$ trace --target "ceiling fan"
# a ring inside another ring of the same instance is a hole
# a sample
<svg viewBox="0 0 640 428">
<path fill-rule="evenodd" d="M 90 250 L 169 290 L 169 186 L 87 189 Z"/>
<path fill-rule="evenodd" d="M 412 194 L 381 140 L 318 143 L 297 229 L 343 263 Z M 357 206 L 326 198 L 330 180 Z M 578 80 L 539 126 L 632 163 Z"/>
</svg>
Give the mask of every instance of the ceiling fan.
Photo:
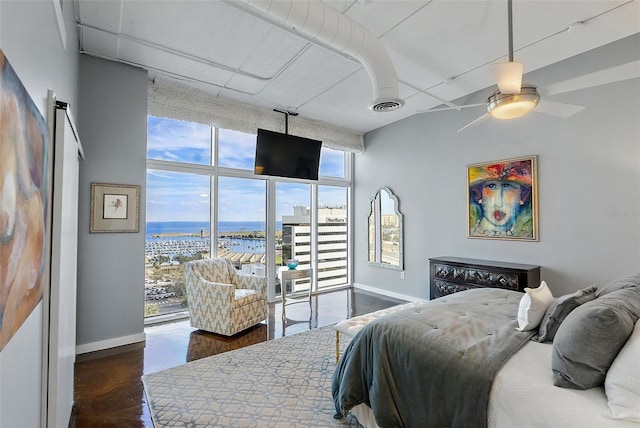
<svg viewBox="0 0 640 428">
<path fill-rule="evenodd" d="M 476 125 L 490 118 L 503 119 L 512 119 L 524 116 L 534 110 L 541 113 L 561 118 L 567 118 L 581 111 L 585 107 L 575 105 L 550 101 L 541 99 L 541 93 L 547 96 L 555 95 L 630 79 L 640 77 L 640 61 L 636 61 L 580 76 L 550 85 L 539 91 L 537 86 L 527 83 L 522 83 L 523 69 L 523 64 L 513 60 L 513 25 L 512 0 L 508 0 L 508 23 L 509 61 L 505 63 L 497 63 L 492 66 L 498 89 L 491 94 L 484 103 L 471 104 L 430 109 L 429 112 L 485 106 L 488 112 L 458 130 L 459 132 Z"/>
</svg>

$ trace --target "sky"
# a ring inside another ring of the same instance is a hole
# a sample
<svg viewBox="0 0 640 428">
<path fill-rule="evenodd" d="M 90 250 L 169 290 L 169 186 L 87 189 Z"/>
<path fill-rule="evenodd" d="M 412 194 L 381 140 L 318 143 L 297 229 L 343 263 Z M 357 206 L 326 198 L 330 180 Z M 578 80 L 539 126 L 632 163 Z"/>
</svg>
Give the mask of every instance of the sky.
<svg viewBox="0 0 640 428">
<path fill-rule="evenodd" d="M 155 170 L 147 170 L 147 221 L 208 221 L 210 210 L 209 200 L 210 188 L 210 176 Z M 212 154 L 212 129 L 205 125 L 148 116 L 148 159 L 182 162 L 201 165 L 210 165 Z M 253 178 L 219 177 L 218 214 L 219 221 L 265 221 L 266 211 L 266 180 Z M 253 171 L 255 152 L 255 135 L 235 131 L 219 129 L 219 166 Z M 294 205 L 310 206 L 310 185 L 305 183 L 279 182 L 276 187 L 276 214 L 279 221 L 283 215 L 292 215 Z M 344 173 L 343 152 L 323 147 L 320 162 L 319 176 L 342 177 Z M 318 193 L 321 206 L 346 205 L 346 188 L 319 186 Z"/>
</svg>

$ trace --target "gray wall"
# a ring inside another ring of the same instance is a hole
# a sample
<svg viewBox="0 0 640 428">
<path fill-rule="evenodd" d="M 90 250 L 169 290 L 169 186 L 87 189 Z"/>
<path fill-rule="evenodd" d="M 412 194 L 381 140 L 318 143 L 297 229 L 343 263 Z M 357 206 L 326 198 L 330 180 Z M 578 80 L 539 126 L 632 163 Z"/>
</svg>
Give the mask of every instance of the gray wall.
<svg viewBox="0 0 640 428">
<path fill-rule="evenodd" d="M 64 0 L 64 23 L 67 35 L 67 49 L 63 49 L 59 39 L 51 1 L 13 1 L 1 0 L 0 5 L 0 47 L 43 116 L 47 118 L 47 89 L 54 90 L 58 98 L 71 104 L 72 109 L 77 106 L 78 90 L 78 45 L 71 2 Z M 42 376 L 43 311 L 41 302 L 0 353 L 0 428 L 38 427 L 40 423 L 41 388 Z"/>
<path fill-rule="evenodd" d="M 561 119 L 537 113 L 511 121 L 489 120 L 457 134 L 459 128 L 484 113 L 482 108 L 417 115 L 367 134 L 365 138 L 366 151 L 355 159 L 355 238 L 354 283 L 412 297 L 428 298 L 428 258 L 446 255 L 542 265 L 541 275 L 556 296 L 593 284 L 602 284 L 619 276 L 640 272 L 640 79 L 636 79 L 550 97 L 554 101 L 583 105 L 587 108 L 571 118 Z M 538 155 L 539 193 L 539 242 L 523 242 L 471 239 L 466 238 L 466 164 L 528 155 Z M 390 187 L 399 198 L 405 222 L 405 280 L 400 280 L 400 272 L 366 265 L 366 220 L 369 197 L 381 184 Z M 640 34 L 527 75 L 524 80 L 541 86 L 607 66 L 637 60 L 640 55 Z M 488 95 L 489 90 L 469 101 L 477 102 Z"/>
<path fill-rule="evenodd" d="M 147 82 L 147 73 L 143 70 L 83 55 L 80 64 L 81 116 L 79 126 L 86 158 L 80 167 L 79 234 L 77 340 L 79 349 L 85 352 L 133 342 L 144 339 L 144 289 L 145 201 L 146 165 Z M 137 185 L 141 186 L 140 213 L 139 233 L 89 233 L 90 186 L 92 182 Z"/>
</svg>

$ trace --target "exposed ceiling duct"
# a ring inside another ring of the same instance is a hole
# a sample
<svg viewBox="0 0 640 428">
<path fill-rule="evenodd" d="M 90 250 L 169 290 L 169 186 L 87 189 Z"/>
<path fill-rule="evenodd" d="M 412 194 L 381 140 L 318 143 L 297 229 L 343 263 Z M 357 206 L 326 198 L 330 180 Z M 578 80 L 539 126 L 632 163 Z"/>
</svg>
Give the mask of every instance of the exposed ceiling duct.
<svg viewBox="0 0 640 428">
<path fill-rule="evenodd" d="M 404 105 L 404 100 L 399 98 L 398 85 L 394 67 L 384 46 L 371 32 L 338 11 L 326 5 L 322 1 L 298 0 L 244 0 L 252 7 L 269 16 L 278 20 L 297 31 L 312 39 L 352 56 L 362 64 L 370 76 L 373 87 L 373 100 L 369 106 L 372 111 L 381 112 L 396 110 Z"/>
</svg>

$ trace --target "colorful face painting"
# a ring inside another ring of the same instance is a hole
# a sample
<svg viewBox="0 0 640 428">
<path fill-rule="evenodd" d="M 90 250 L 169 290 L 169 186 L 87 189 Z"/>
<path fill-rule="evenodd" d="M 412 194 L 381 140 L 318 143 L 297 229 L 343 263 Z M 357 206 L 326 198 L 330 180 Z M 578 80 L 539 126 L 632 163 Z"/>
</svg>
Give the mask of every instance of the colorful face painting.
<svg viewBox="0 0 640 428">
<path fill-rule="evenodd" d="M 536 157 L 527 157 L 467 166 L 468 204 L 468 237 L 473 238 L 524 240 L 534 241 L 538 240 L 537 227 L 537 186 Z"/>
<path fill-rule="evenodd" d="M 44 291 L 47 239 L 47 218 L 49 199 L 47 128 L 45 121 L 1 50 L 0 51 L 0 352 L 40 302 Z"/>
</svg>

